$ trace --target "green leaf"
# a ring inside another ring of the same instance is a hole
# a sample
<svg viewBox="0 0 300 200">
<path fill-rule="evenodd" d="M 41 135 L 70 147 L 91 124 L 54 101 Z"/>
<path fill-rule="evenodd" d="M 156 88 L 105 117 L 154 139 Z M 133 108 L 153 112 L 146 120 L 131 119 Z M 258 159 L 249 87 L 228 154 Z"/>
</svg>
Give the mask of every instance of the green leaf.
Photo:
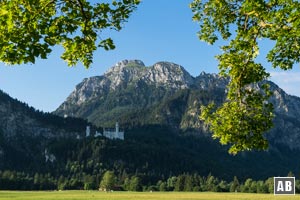
<svg viewBox="0 0 300 200">
<path fill-rule="evenodd" d="M 215 56 L 219 62 L 220 75 L 229 77 L 230 81 L 228 87 L 227 98 L 226 102 L 218 107 L 214 108 L 209 105 L 202 109 L 201 119 L 209 126 L 214 138 L 219 139 L 222 144 L 231 144 L 229 152 L 234 154 L 244 150 L 263 149 L 267 148 L 267 142 L 264 135 L 272 126 L 273 112 L 272 104 L 267 102 L 272 94 L 268 85 L 263 82 L 268 79 L 270 75 L 260 63 L 257 63 L 256 58 L 259 54 L 259 39 L 272 40 L 276 42 L 275 46 L 270 50 L 266 58 L 275 67 L 279 67 L 284 70 L 291 69 L 295 64 L 300 62 L 300 42 L 299 38 L 300 30 L 300 20 L 298 16 L 300 15 L 300 3 L 296 1 L 228 1 L 210 0 L 206 1 L 194 0 L 190 5 L 194 15 L 193 19 L 198 21 L 200 27 L 199 38 L 210 44 L 214 44 L 220 38 L 228 42 L 221 47 L 223 54 Z"/>
<path fill-rule="evenodd" d="M 107 3 L 102 3 L 92 4 L 88 1 L 80 1 L 76 3 L 69 1 L 60 0 L 56 1 L 48 1 L 44 0 L 38 1 L 23 1 L 7 0 L 0 2 L 0 38 L 2 49 L 0 56 L 0 61 L 6 62 L 12 64 L 33 63 L 38 58 L 46 59 L 50 52 L 52 46 L 62 45 L 65 50 L 61 57 L 67 62 L 69 66 L 73 66 L 80 62 L 87 68 L 91 65 L 93 58 L 93 52 L 100 48 L 110 50 L 115 48 L 112 39 L 101 41 L 98 39 L 104 29 L 110 29 L 121 30 L 123 22 L 126 22 L 130 15 L 136 8 L 140 1 L 134 0 L 116 1 L 111 4 Z"/>
</svg>

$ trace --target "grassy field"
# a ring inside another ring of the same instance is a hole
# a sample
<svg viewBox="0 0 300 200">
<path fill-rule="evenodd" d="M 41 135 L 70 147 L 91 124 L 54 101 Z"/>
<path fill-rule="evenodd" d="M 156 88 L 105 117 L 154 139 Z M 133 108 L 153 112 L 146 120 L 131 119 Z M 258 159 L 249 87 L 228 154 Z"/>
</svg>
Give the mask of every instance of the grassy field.
<svg viewBox="0 0 300 200">
<path fill-rule="evenodd" d="M 64 200 L 253 200 L 270 200 L 277 199 L 275 200 L 292 199 L 300 199 L 300 195 L 292 196 L 275 196 L 272 194 L 262 194 L 228 193 L 208 193 L 172 192 L 152 192 L 154 193 L 146 192 L 137 193 L 135 192 L 117 192 L 109 193 L 94 191 L 73 191 L 37 192 L 31 192 L 9 191 L 0 191 L 0 200 Z"/>
</svg>

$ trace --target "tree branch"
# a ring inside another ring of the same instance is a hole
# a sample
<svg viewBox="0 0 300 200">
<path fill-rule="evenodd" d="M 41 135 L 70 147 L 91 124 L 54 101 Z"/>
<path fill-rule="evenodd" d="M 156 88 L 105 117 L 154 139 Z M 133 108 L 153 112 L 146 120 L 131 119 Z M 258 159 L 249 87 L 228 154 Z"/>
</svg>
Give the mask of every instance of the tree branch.
<svg viewBox="0 0 300 200">
<path fill-rule="evenodd" d="M 85 9 L 84 11 L 84 6 L 81 0 L 77 0 L 78 5 L 79 3 L 80 10 L 84 19 L 84 26 L 83 35 L 86 31 L 86 27 L 88 26 L 88 22 L 90 19 L 86 14 Z"/>
</svg>

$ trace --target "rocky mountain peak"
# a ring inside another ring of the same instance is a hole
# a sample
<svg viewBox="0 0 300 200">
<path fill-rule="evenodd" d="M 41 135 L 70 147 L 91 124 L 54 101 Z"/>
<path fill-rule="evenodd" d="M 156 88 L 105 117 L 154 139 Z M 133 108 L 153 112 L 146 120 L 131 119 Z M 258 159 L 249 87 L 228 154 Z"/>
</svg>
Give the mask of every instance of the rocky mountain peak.
<svg viewBox="0 0 300 200">
<path fill-rule="evenodd" d="M 149 68 L 148 72 L 145 76 L 144 79 L 157 85 L 162 85 L 177 89 L 182 89 L 187 88 L 192 85 L 194 84 L 194 77 L 193 77 L 181 66 L 177 64 L 169 62 L 159 62 L 155 64 L 150 68 Z"/>
<path fill-rule="evenodd" d="M 104 75 L 106 77 L 111 81 L 110 87 L 113 89 L 121 85 L 126 85 L 130 82 L 138 80 L 141 80 L 149 84 L 162 85 L 177 89 L 187 88 L 194 83 L 194 78 L 181 66 L 177 64 L 169 62 L 159 62 L 149 67 L 145 67 L 145 65 L 142 61 L 138 60 L 124 60 L 119 62 L 114 66 L 107 71 Z"/>
<path fill-rule="evenodd" d="M 300 102 L 300 98 L 298 97 L 293 96 L 289 95 L 283 90 L 277 86 L 277 85 L 272 82 L 268 82 L 270 85 L 270 90 L 271 90 L 273 94 L 270 99 L 271 102 L 273 103 L 274 109 L 277 113 L 280 113 L 285 115 L 291 117 L 297 118 L 300 112 L 300 106 L 299 108 Z"/>
<path fill-rule="evenodd" d="M 82 105 L 86 103 L 105 96 L 111 92 L 120 90 L 124 90 L 130 86 L 138 87 L 140 83 L 153 86 L 167 88 L 174 91 L 181 89 L 188 88 L 195 83 L 194 77 L 191 76 L 182 66 L 169 62 L 158 62 L 152 66 L 146 67 L 142 61 L 138 60 L 124 60 L 117 63 L 101 76 L 96 76 L 84 79 L 81 83 L 78 84 L 73 92 L 69 96 L 66 101 L 57 109 L 64 113 L 69 109 L 68 115 L 72 116 L 75 112 L 69 110 L 70 107 Z"/>
<path fill-rule="evenodd" d="M 131 66 L 135 66 L 133 65 L 140 66 L 145 66 L 145 63 L 144 65 L 143 61 L 135 59 L 134 60 L 130 60 L 124 59 L 126 60 L 121 61 L 116 64 L 116 66 L 125 66 L 123 67 L 128 66 L 126 67 Z"/>
<path fill-rule="evenodd" d="M 106 72 L 103 76 L 104 77 L 108 79 L 109 79 L 110 85 L 109 84 L 110 89 L 114 90 L 119 86 L 123 85 L 125 86 L 130 82 L 138 79 L 145 74 L 146 68 L 144 63 L 140 60 L 124 60 L 117 63 Z"/>
<path fill-rule="evenodd" d="M 139 60 L 123 60 L 117 63 L 108 70 L 105 74 L 110 75 L 108 74 L 117 73 L 123 71 L 127 69 L 134 68 L 145 67 L 145 63 L 144 65 L 143 61 Z"/>
<path fill-rule="evenodd" d="M 216 88 L 225 89 L 229 81 L 229 78 L 223 77 L 219 76 L 221 75 L 215 74 L 213 72 L 213 74 L 202 72 L 201 71 L 200 75 L 195 78 L 195 83 L 198 87 L 202 89 L 215 87 Z"/>
</svg>

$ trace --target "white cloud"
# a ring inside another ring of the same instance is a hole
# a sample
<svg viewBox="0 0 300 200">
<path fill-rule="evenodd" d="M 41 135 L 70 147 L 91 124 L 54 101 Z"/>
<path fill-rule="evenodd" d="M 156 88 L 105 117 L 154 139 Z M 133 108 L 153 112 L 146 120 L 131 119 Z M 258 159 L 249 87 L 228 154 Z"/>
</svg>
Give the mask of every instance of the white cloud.
<svg viewBox="0 0 300 200">
<path fill-rule="evenodd" d="M 299 96 L 300 98 L 300 72 L 287 71 L 277 72 L 277 71 L 270 72 L 271 76 L 270 80 L 277 84 L 280 87 L 287 93 L 292 95 Z"/>
<path fill-rule="evenodd" d="M 300 72 L 290 72 L 284 71 L 282 72 L 273 72 L 269 73 L 271 74 L 271 79 L 274 80 L 286 83 L 291 83 L 300 82 Z"/>
</svg>

